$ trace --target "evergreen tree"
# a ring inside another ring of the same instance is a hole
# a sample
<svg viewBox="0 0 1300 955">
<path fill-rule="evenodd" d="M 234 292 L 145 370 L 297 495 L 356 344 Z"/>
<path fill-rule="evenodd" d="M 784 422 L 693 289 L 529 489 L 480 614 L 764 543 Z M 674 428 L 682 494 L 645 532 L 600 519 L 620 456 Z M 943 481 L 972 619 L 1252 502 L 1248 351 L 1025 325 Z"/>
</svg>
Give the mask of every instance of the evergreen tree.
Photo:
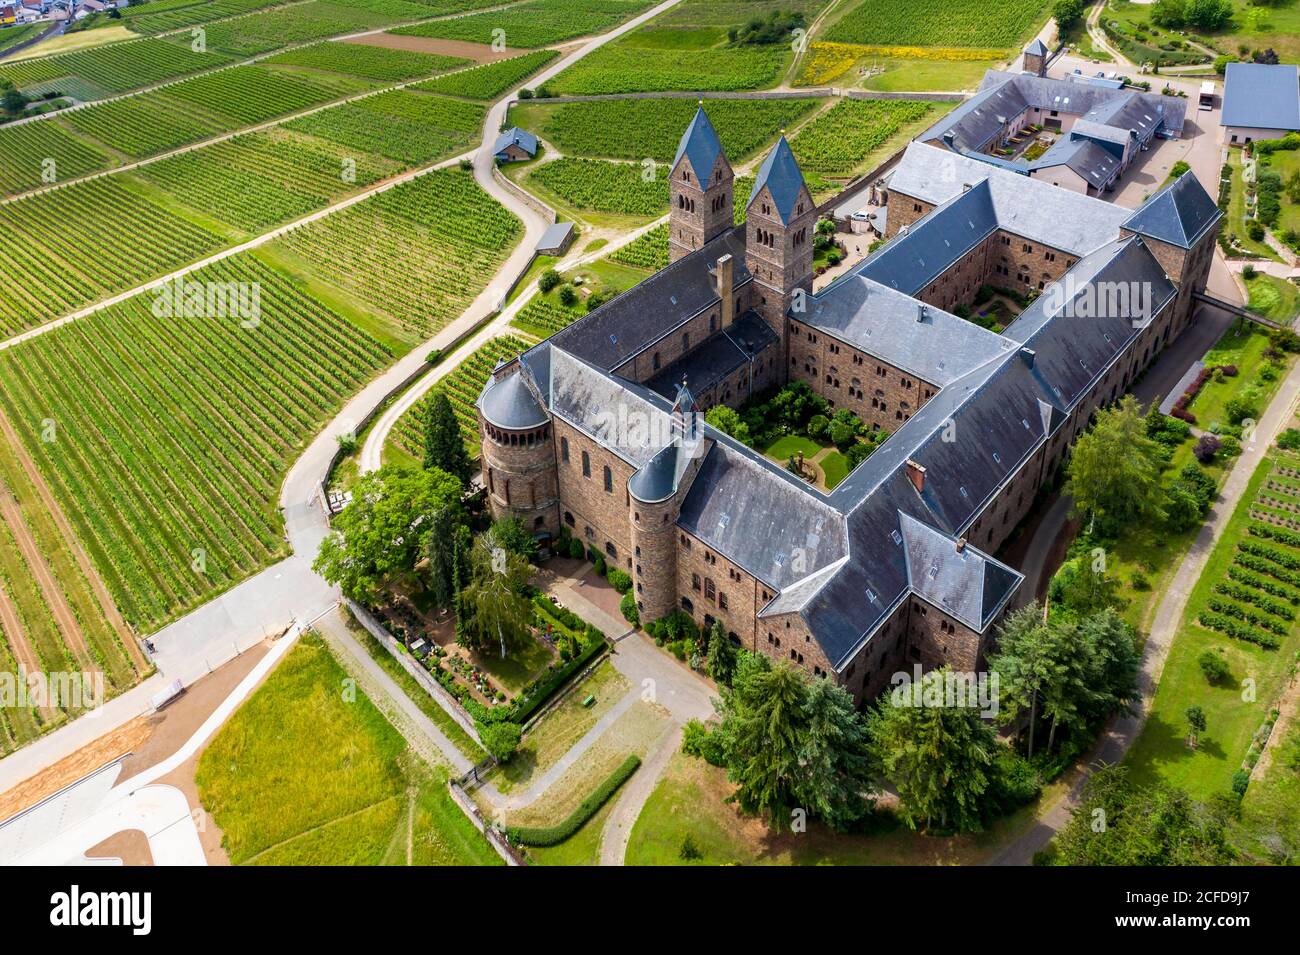
<svg viewBox="0 0 1300 955">
<path fill-rule="evenodd" d="M 710 631 L 708 643 L 707 660 L 708 673 L 718 684 L 728 686 L 732 683 L 737 661 L 737 652 L 724 633 L 720 622 L 715 621 Z"/>
<path fill-rule="evenodd" d="M 897 700 L 892 693 L 882 698 L 867 719 L 867 731 L 883 776 L 899 793 L 899 808 L 905 822 L 912 828 L 935 826 L 973 832 L 981 827 L 986 793 L 992 781 L 999 744 L 991 726 L 974 707 L 960 705 L 948 706 L 943 691 L 948 671 L 946 667 L 923 675 L 919 691 L 922 699 L 933 701 L 919 706 L 910 693 Z"/>
<path fill-rule="evenodd" d="M 443 611 L 450 607 L 457 590 L 455 561 L 456 533 L 457 525 L 452 509 L 443 507 L 431 515 L 431 532 L 428 536 L 428 563 L 425 575 L 427 589 L 432 605 Z"/>
<path fill-rule="evenodd" d="M 809 812 L 839 831 L 846 831 L 862 820 L 872 808 L 873 758 L 865 723 L 855 707 L 851 695 L 824 678 L 813 680 L 808 690 L 805 705 L 806 722 L 800 754 L 803 774 L 797 789 L 797 799 Z"/>
<path fill-rule="evenodd" d="M 801 727 L 805 719 L 804 707 L 807 689 L 804 676 L 784 660 L 773 666 L 743 668 L 738 672 L 735 686 L 728 699 L 728 711 L 723 719 L 731 724 L 726 734 L 728 778 L 739 787 L 729 800 L 737 803 L 745 813 L 764 815 L 773 828 L 779 830 L 789 824 L 792 809 L 798 806 L 797 792 L 801 782 Z"/>
<path fill-rule="evenodd" d="M 453 408 L 445 392 L 440 388 L 435 388 L 430 396 L 426 410 L 424 459 L 423 465 L 426 469 L 439 468 L 456 477 L 463 485 L 467 484 L 473 473 L 473 467 L 463 441 Z"/>
<path fill-rule="evenodd" d="M 1052 656 L 1050 631 L 1042 616 L 1042 610 L 1036 603 L 1008 614 L 1000 628 L 996 654 L 990 657 L 989 668 L 998 673 L 1000 684 L 999 720 L 1005 724 L 1013 723 L 1024 714 L 1028 714 L 1028 756 L 1033 757 L 1035 739 L 1045 687 L 1057 677 L 1057 665 Z"/>
</svg>

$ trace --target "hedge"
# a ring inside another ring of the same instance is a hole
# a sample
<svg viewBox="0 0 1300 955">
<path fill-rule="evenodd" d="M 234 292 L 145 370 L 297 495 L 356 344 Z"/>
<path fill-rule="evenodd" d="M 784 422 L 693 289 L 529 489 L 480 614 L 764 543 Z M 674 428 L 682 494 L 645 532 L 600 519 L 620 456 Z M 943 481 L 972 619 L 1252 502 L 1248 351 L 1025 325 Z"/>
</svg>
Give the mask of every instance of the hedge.
<svg viewBox="0 0 1300 955">
<path fill-rule="evenodd" d="M 549 847 L 557 845 L 572 837 L 587 821 L 591 819 L 640 766 L 641 760 L 637 755 L 630 755 L 618 768 L 588 795 L 568 817 L 557 825 L 546 827 L 509 827 L 507 831 L 512 841 L 523 845 L 537 847 Z"/>
<path fill-rule="evenodd" d="M 523 724 L 573 675 L 589 664 L 607 649 L 607 644 L 604 639 L 594 640 L 577 656 L 554 671 L 549 680 L 539 685 L 528 698 L 516 700 L 512 717 L 514 721 Z"/>
</svg>

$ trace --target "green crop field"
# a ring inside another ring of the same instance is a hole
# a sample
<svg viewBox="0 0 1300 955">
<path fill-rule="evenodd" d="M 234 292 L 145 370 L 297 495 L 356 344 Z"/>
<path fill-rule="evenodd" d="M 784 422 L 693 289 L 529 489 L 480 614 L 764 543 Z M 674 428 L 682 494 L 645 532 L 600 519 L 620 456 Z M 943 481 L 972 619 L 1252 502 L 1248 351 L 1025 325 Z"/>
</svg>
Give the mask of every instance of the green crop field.
<svg viewBox="0 0 1300 955">
<path fill-rule="evenodd" d="M 425 339 L 463 311 L 494 274 L 520 237 L 520 222 L 479 188 L 468 172 L 439 169 L 291 233 L 278 241 L 308 266 L 315 275 L 356 299 L 392 332 L 410 344 Z M 380 250 L 401 250 L 399 255 L 380 254 Z"/>
<path fill-rule="evenodd" d="M 383 347 L 251 255 L 240 255 L 191 274 L 186 289 L 242 289 L 244 308 L 182 308 L 155 292 L 144 294 L 0 353 L 0 401 L 68 513 L 124 614 L 139 629 L 152 630 L 286 554 L 282 520 L 276 505 L 284 472 L 344 398 L 392 358 Z M 54 440 L 42 440 L 46 422 L 53 422 Z"/>
<path fill-rule="evenodd" d="M 574 309 L 566 308 L 538 294 L 520 311 L 511 324 L 522 331 L 539 339 L 547 338 L 571 324 L 586 313 Z"/>
<path fill-rule="evenodd" d="M 11 275 L 22 275 L 22 281 L 0 284 L 0 332 L 6 336 L 166 273 L 220 247 L 221 238 L 185 220 L 120 183 L 115 177 L 102 177 L 0 205 L 0 261 Z"/>
<path fill-rule="evenodd" d="M 0 190 L 9 195 L 99 170 L 109 165 L 109 158 L 105 153 L 73 135 L 56 120 L 42 120 L 0 128 Z"/>
<path fill-rule="evenodd" d="M 296 74 L 258 65 L 247 65 L 219 71 L 176 84 L 168 88 L 168 94 L 208 110 L 231 117 L 238 124 L 255 124 L 370 88 L 366 82 L 344 77 Z"/>
<path fill-rule="evenodd" d="M 850 176 L 874 151 L 887 142 L 906 126 L 914 124 L 936 111 L 933 103 L 903 100 L 858 100 L 845 98 L 839 101 L 828 111 L 803 128 L 791 141 L 791 148 L 804 171 L 839 176 Z"/>
<path fill-rule="evenodd" d="M 674 158 L 680 139 L 698 107 L 696 101 L 683 99 L 650 99 L 642 100 L 615 100 L 551 105 L 526 103 L 511 110 L 511 121 L 536 132 L 567 155 L 586 158 L 601 157 L 669 162 Z M 811 114 L 824 100 L 813 98 L 759 100 L 707 100 L 703 105 L 732 163 L 743 162 L 775 139 L 779 132 Z"/>
<path fill-rule="evenodd" d="M 558 55 L 554 50 L 539 50 L 506 60 L 461 71 L 416 84 L 411 88 L 482 100 L 494 100 L 539 70 Z"/>
<path fill-rule="evenodd" d="M 206 0 L 152 0 L 148 3 L 128 6 L 121 11 L 123 20 L 132 31 L 143 34 L 155 34 L 198 26 L 212 21 L 240 15 L 275 6 L 295 2 L 295 0 Z"/>
<path fill-rule="evenodd" d="M 610 261 L 635 268 L 656 271 L 669 265 L 668 227 L 666 223 L 651 230 L 609 255 Z M 742 176 L 735 179 L 733 199 L 733 220 L 737 225 L 745 220 L 746 206 L 755 180 L 751 177 Z"/>
<path fill-rule="evenodd" d="M 407 90 L 396 90 L 363 99 L 304 117 L 287 124 L 287 128 L 331 140 L 351 149 L 367 151 L 409 164 L 423 164 L 465 149 L 476 140 L 484 122 L 485 108 L 479 104 Z"/>
<path fill-rule="evenodd" d="M 223 53 L 213 51 L 198 53 L 188 47 L 158 39 L 147 38 L 129 42 L 109 44 L 54 56 L 34 58 L 0 66 L 0 79 L 8 79 L 21 89 L 65 77 L 80 78 L 108 94 L 124 92 L 227 64 L 232 58 Z"/>
<path fill-rule="evenodd" d="M 327 41 L 281 53 L 264 61 L 269 64 L 295 66 L 354 76 L 379 81 L 396 82 L 429 75 L 467 65 L 469 60 L 412 51 L 397 50 L 363 44 Z"/>
<path fill-rule="evenodd" d="M 169 191 L 180 202 L 201 213 L 205 213 L 253 234 L 304 215 L 402 169 L 398 163 L 373 155 L 351 151 L 346 156 L 337 145 L 277 128 L 231 138 L 206 148 L 188 151 L 140 168 L 139 175 Z"/>
<path fill-rule="evenodd" d="M 455 370 L 440 381 L 436 387 L 447 394 L 457 418 L 464 439 L 472 457 L 477 457 L 479 448 L 476 401 L 494 367 L 502 359 L 509 360 L 529 348 L 533 342 L 518 336 L 508 335 L 493 339 L 459 362 Z M 402 416 L 394 427 L 389 439 L 403 453 L 422 460 L 424 443 L 424 423 L 430 398 L 426 396 Z"/>
<path fill-rule="evenodd" d="M 32 23 L 27 25 L 13 26 L 0 30 L 0 52 L 3 52 L 37 36 L 50 27 L 45 23 Z"/>
<path fill-rule="evenodd" d="M 222 728 L 200 758 L 195 777 L 202 802 L 222 831 L 223 843 L 234 865 L 500 865 L 501 860 L 448 794 L 445 770 L 424 765 L 410 753 L 407 743 L 363 692 L 350 701 L 338 691 L 349 675 L 317 635 L 309 632 Z"/>
<path fill-rule="evenodd" d="M 293 44 L 373 29 L 397 22 L 435 15 L 431 8 L 398 0 L 390 0 L 391 9 L 387 12 L 378 12 L 360 5 L 332 0 L 312 0 L 306 3 L 291 5 L 209 24 L 204 28 L 208 48 L 243 56 L 249 56 L 269 52 Z M 182 34 L 179 41 L 189 43 L 189 34 Z"/>
<path fill-rule="evenodd" d="M 757 90 L 774 86 L 779 80 L 791 50 L 786 46 L 715 49 L 653 50 L 630 45 L 620 40 L 603 47 L 569 67 L 547 85 L 554 95 L 584 95 L 635 92 L 655 92 L 679 90 L 719 91 Z"/>
<path fill-rule="evenodd" d="M 133 159 L 139 159 L 198 141 L 226 131 L 236 124 L 231 118 L 203 109 L 172 95 L 169 90 L 152 91 L 69 112 L 53 121 L 65 123 L 76 132 L 89 137 Z"/>
<path fill-rule="evenodd" d="M 1028 37 L 1046 20 L 1048 3 L 1044 0 L 1007 0 L 994 4 L 981 0 L 914 0 L 908 3 L 899 3 L 894 0 L 862 0 L 832 25 L 821 39 L 838 42 L 898 46 L 969 47 L 987 49 L 1012 48 Z"/>
<path fill-rule="evenodd" d="M 445 38 L 488 44 L 501 37 L 507 46 L 518 48 L 542 47 L 583 35 L 602 33 L 651 5 L 649 0 L 532 0 L 501 10 L 431 22 L 391 31 L 402 35 Z"/>
<path fill-rule="evenodd" d="M 668 206 L 667 164 L 650 168 L 650 179 L 646 178 L 641 164 L 612 162 L 598 160 L 563 158 L 536 166 L 527 179 L 553 192 L 567 203 L 580 209 L 629 215 L 659 217 Z"/>
</svg>

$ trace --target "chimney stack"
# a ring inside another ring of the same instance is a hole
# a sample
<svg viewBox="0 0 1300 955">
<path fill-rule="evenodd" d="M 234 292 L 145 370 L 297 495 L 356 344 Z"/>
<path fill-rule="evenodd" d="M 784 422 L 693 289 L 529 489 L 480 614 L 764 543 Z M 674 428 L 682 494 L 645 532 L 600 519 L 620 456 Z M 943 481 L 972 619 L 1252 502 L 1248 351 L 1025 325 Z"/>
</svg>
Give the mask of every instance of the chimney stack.
<svg viewBox="0 0 1300 955">
<path fill-rule="evenodd" d="M 917 492 L 923 494 L 925 487 L 925 483 L 926 467 L 911 459 L 906 460 L 906 467 L 907 475 Z"/>
<path fill-rule="evenodd" d="M 923 323 L 928 319 L 928 306 L 922 302 L 918 307 L 918 312 L 917 321 Z"/>
<path fill-rule="evenodd" d="M 956 540 L 956 551 L 959 555 L 963 553 L 967 542 L 966 538 L 963 537 Z"/>
<path fill-rule="evenodd" d="M 734 279 L 734 261 L 731 254 L 727 252 L 717 260 L 716 268 L 718 292 L 721 299 L 721 326 L 724 330 L 733 323 L 735 318 Z"/>
<path fill-rule="evenodd" d="M 1036 354 L 1034 350 L 1026 347 L 1021 347 L 1018 354 L 1028 367 L 1033 368 L 1034 366 Z"/>
</svg>

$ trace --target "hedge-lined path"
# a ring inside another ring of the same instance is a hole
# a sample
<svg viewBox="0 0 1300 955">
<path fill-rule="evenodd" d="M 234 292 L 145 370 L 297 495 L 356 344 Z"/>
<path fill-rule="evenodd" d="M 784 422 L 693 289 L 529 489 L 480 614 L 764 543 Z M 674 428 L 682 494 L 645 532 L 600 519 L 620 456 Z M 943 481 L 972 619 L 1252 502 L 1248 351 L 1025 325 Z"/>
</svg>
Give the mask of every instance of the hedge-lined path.
<svg viewBox="0 0 1300 955">
<path fill-rule="evenodd" d="M 683 734 L 682 727 L 676 725 L 665 733 L 648 759 L 644 761 L 639 770 L 622 788 L 602 831 L 599 864 L 603 866 L 623 866 L 632 830 L 646 802 L 655 789 L 672 756 L 681 745 Z"/>
<path fill-rule="evenodd" d="M 1029 830 L 999 852 L 988 861 L 995 865 L 1031 865 L 1034 853 L 1043 848 L 1070 821 L 1072 808 L 1095 767 L 1118 763 L 1123 759 L 1145 725 L 1170 647 L 1182 622 L 1186 605 L 1220 536 L 1277 434 L 1290 422 L 1300 393 L 1300 364 L 1294 365 L 1259 422 L 1254 442 L 1245 447 L 1224 482 L 1207 519 L 1171 581 L 1159 605 L 1142 654 L 1138 680 L 1140 698 L 1134 712 L 1113 719 L 1090 752 L 1080 763 L 1067 795 L 1043 815 Z"/>
</svg>

